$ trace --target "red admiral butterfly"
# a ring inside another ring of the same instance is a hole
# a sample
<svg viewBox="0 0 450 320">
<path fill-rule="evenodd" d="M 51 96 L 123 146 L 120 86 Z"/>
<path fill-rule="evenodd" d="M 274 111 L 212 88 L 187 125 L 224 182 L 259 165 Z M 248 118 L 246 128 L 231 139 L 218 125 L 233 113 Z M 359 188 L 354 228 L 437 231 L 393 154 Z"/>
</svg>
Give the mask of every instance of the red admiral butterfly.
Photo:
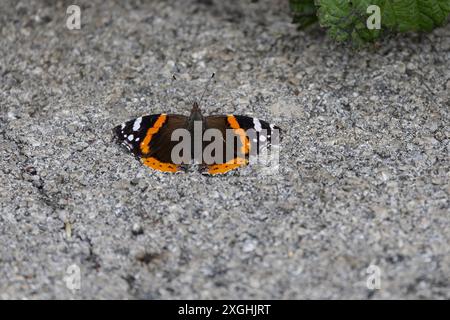
<svg viewBox="0 0 450 320">
<path fill-rule="evenodd" d="M 203 116 L 197 102 L 194 102 L 190 116 L 175 114 L 158 114 L 146 115 L 126 122 L 114 128 L 114 132 L 118 142 L 124 145 L 145 165 L 157 170 L 165 172 L 178 172 L 186 169 L 187 162 L 174 161 L 173 153 L 179 141 L 174 141 L 174 133 L 178 129 L 184 129 L 189 135 L 187 158 L 191 162 L 199 158 L 194 154 L 196 139 L 196 131 L 197 123 L 201 125 L 201 137 L 209 129 L 216 129 L 220 136 L 215 136 L 214 143 L 218 142 L 224 151 L 231 145 L 232 149 L 230 153 L 223 154 L 212 150 L 212 156 L 216 162 L 206 161 L 201 158 L 197 162 L 201 164 L 200 171 L 207 174 L 222 174 L 248 164 L 250 155 L 258 155 L 263 148 L 267 149 L 273 142 L 278 144 L 279 127 L 252 117 L 237 115 L 227 115 Z M 201 138 L 200 143 L 200 152 L 207 151 L 209 143 Z M 226 131 L 231 132 L 232 137 L 231 144 Z M 249 134 L 250 130 L 256 134 Z"/>
</svg>

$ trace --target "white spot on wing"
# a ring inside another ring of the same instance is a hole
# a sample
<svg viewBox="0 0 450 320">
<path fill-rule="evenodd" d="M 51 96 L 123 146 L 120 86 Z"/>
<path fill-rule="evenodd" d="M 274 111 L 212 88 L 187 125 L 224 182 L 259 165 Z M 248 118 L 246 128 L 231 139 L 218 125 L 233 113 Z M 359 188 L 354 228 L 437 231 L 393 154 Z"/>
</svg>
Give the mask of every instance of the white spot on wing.
<svg viewBox="0 0 450 320">
<path fill-rule="evenodd" d="M 142 117 L 137 118 L 134 122 L 133 127 L 133 131 L 138 131 L 140 127 L 142 121 Z"/>
<path fill-rule="evenodd" d="M 132 150 L 132 146 L 127 142 L 125 140 L 124 144 L 127 149 L 131 151 Z"/>
<path fill-rule="evenodd" d="M 127 139 L 130 141 L 132 141 L 134 139 L 134 135 L 132 134 L 130 135 L 129 135 Z"/>
<path fill-rule="evenodd" d="M 271 133 L 272 132 L 275 130 L 275 125 L 274 124 L 270 124 Z"/>
<path fill-rule="evenodd" d="M 260 123 L 259 119 L 255 118 L 253 118 L 254 127 L 257 132 L 260 132 L 262 129 L 261 123 Z"/>
</svg>

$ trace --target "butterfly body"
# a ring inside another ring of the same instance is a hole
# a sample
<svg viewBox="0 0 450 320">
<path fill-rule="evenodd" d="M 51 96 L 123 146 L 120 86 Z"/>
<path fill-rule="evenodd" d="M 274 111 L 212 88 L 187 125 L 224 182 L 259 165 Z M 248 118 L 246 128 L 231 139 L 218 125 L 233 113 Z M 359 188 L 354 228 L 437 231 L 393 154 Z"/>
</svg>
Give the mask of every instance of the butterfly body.
<svg viewBox="0 0 450 320">
<path fill-rule="evenodd" d="M 126 122 L 114 128 L 114 134 L 118 142 L 124 145 L 131 152 L 145 165 L 159 171 L 176 173 L 182 171 L 189 165 L 193 163 L 200 164 L 200 172 L 207 174 L 221 174 L 248 164 L 250 154 L 259 154 L 261 145 L 270 146 L 276 134 L 277 138 L 280 131 L 278 127 L 256 118 L 230 115 L 204 116 L 196 102 L 195 102 L 189 116 L 174 114 L 158 114 L 146 115 Z M 256 134 L 246 134 L 251 131 Z M 185 137 L 182 142 L 180 137 Z"/>
</svg>

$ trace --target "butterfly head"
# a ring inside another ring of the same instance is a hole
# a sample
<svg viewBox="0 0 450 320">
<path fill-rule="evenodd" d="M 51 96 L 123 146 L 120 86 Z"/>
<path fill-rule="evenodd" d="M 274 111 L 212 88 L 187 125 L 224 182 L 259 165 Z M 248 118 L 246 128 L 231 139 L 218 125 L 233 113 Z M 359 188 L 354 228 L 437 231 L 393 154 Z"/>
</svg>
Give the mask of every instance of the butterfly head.
<svg viewBox="0 0 450 320">
<path fill-rule="evenodd" d="M 193 112 L 198 111 L 199 113 L 200 109 L 199 105 L 196 100 L 193 104 L 192 111 L 190 112 Z"/>
<path fill-rule="evenodd" d="M 191 123 L 194 121 L 203 121 L 203 117 L 198 103 L 195 101 L 193 104 L 193 105 L 189 119 Z"/>
</svg>

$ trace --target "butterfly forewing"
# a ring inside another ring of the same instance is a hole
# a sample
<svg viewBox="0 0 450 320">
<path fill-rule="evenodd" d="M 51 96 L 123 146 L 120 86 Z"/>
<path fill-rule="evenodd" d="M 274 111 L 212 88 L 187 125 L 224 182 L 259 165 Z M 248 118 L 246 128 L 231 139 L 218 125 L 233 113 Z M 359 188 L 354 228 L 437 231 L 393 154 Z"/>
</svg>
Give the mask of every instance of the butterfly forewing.
<svg viewBox="0 0 450 320">
<path fill-rule="evenodd" d="M 120 143 L 121 143 L 136 156 L 142 158 L 154 158 L 156 162 L 168 163 L 172 163 L 171 156 L 172 148 L 178 143 L 175 141 L 171 141 L 172 132 L 177 129 L 186 127 L 188 117 L 182 115 L 172 114 L 153 114 L 140 117 L 126 122 L 114 128 L 115 135 Z"/>
<path fill-rule="evenodd" d="M 218 174 L 227 172 L 241 166 L 248 164 L 250 156 L 255 156 L 259 155 L 261 151 L 269 147 L 272 142 L 272 138 L 279 134 L 279 128 L 259 119 L 245 116 L 235 115 L 222 115 L 220 116 L 210 116 L 205 118 L 206 128 L 209 129 L 211 128 L 218 129 L 222 132 L 223 142 L 223 160 L 214 164 L 208 163 L 204 163 L 208 173 L 213 174 Z M 227 153 L 230 147 L 233 148 L 232 151 Z M 275 142 L 278 143 L 278 136 L 276 136 Z M 227 131 L 233 133 L 227 135 Z"/>
</svg>

